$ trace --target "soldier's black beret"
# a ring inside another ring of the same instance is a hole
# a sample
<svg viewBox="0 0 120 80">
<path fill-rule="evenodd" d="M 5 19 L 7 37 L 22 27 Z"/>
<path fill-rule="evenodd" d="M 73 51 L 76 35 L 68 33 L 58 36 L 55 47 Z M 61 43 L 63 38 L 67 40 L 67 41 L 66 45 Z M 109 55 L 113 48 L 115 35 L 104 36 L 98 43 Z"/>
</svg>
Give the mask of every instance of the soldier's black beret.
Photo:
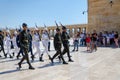
<svg viewBox="0 0 120 80">
<path fill-rule="evenodd" d="M 27 25 L 28 24 L 24 23 L 23 22 L 22 27 L 27 27 Z"/>
<path fill-rule="evenodd" d="M 30 29 L 26 30 L 29 32 L 30 32 Z"/>
</svg>

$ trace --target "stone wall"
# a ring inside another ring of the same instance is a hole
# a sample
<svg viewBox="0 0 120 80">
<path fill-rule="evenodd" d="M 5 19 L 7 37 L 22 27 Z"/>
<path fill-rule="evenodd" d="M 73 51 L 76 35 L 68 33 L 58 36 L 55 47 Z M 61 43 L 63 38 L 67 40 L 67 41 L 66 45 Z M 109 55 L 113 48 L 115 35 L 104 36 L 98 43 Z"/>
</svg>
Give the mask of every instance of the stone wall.
<svg viewBox="0 0 120 80">
<path fill-rule="evenodd" d="M 120 32 L 120 0 L 112 0 L 113 2 L 112 7 L 110 4 L 110 0 L 88 0 L 88 31 L 91 32 L 95 29 L 96 30 L 100 32 L 101 31 L 114 31 L 112 30 Z"/>
</svg>

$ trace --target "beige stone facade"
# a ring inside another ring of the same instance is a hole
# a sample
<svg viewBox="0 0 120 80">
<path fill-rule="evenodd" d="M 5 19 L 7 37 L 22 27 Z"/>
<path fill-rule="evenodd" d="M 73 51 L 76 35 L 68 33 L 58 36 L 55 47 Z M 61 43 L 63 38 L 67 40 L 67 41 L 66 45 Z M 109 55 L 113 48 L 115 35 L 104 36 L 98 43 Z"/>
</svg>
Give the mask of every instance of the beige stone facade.
<svg viewBox="0 0 120 80">
<path fill-rule="evenodd" d="M 64 25 L 67 27 L 67 31 L 70 35 L 71 37 L 75 35 L 73 34 L 76 34 L 78 32 L 86 32 L 87 31 L 86 27 L 87 29 L 87 24 L 76 24 L 74 25 Z M 55 32 L 57 27 L 55 26 L 48 26 L 47 28 L 50 34 L 50 36 L 54 36 Z M 42 34 L 42 32 L 44 29 L 44 27 L 39 27 L 40 34 L 41 32 Z M 62 32 L 62 27 L 60 25 L 59 27 L 61 30 Z M 34 31 L 34 28 L 31 28 L 31 31 Z"/>
<path fill-rule="evenodd" d="M 88 29 L 87 27 L 88 31 L 92 32 L 94 29 L 98 31 L 114 31 L 112 30 L 120 32 L 120 0 L 112 0 L 112 3 L 111 5 L 110 2 L 111 0 L 88 0 Z"/>
<path fill-rule="evenodd" d="M 87 24 L 77 24 L 73 25 L 64 25 L 67 27 L 67 31 L 72 38 L 77 32 L 86 32 L 87 30 Z M 53 37 L 56 32 L 55 32 L 57 27 L 55 26 L 47 26 L 48 31 L 51 37 Z M 42 33 L 42 32 L 44 29 L 44 27 L 38 26 L 39 32 L 41 35 Z M 29 28 L 33 34 L 33 31 L 34 33 L 35 28 Z M 14 33 L 15 30 L 10 30 L 11 33 Z M 62 32 L 62 27 L 60 25 L 59 27 L 61 30 Z M 3 31 L 6 32 L 6 30 Z"/>
</svg>

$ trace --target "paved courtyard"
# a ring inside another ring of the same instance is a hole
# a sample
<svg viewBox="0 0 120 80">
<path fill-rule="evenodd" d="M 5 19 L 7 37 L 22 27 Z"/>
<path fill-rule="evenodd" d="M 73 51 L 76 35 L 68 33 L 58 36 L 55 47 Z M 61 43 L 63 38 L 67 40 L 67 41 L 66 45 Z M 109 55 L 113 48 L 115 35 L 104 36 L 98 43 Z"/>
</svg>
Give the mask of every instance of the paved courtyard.
<svg viewBox="0 0 120 80">
<path fill-rule="evenodd" d="M 120 80 L 120 48 L 111 48 L 99 47 L 97 52 L 89 53 L 86 52 L 86 47 L 80 47 L 78 52 L 71 52 L 72 58 L 75 61 L 73 62 L 69 62 L 69 64 L 67 65 L 60 64 L 58 59 L 55 59 L 54 64 L 53 66 L 50 61 L 50 59 L 49 61 L 46 53 L 44 56 L 44 62 L 39 62 L 37 55 L 36 56 L 35 61 L 31 64 L 37 69 L 33 70 L 28 70 L 28 66 L 25 61 L 22 65 L 22 69 L 20 70 L 17 69 L 18 65 L 16 64 L 21 60 L 17 60 L 16 57 L 12 59 L 8 58 L 6 59 L 0 58 L 0 80 Z M 51 55 L 52 57 L 55 52 L 53 46 L 51 46 L 50 56 Z M 72 51 L 73 47 L 70 47 L 70 51 Z M 65 54 L 65 59 L 67 62 L 67 57 Z M 40 46 L 42 47 L 42 45 Z M 40 49 L 42 50 L 42 48 Z"/>
</svg>

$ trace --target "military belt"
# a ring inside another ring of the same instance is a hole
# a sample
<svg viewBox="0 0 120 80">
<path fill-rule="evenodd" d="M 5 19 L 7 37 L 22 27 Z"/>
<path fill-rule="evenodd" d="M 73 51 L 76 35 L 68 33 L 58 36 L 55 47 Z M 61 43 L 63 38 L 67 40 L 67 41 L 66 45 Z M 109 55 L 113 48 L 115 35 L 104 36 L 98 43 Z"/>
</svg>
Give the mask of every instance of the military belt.
<svg viewBox="0 0 120 80">
<path fill-rule="evenodd" d="M 28 42 L 28 40 L 24 40 L 22 41 Z"/>
<path fill-rule="evenodd" d="M 65 40 L 69 40 L 67 39 L 62 39 Z"/>
</svg>

